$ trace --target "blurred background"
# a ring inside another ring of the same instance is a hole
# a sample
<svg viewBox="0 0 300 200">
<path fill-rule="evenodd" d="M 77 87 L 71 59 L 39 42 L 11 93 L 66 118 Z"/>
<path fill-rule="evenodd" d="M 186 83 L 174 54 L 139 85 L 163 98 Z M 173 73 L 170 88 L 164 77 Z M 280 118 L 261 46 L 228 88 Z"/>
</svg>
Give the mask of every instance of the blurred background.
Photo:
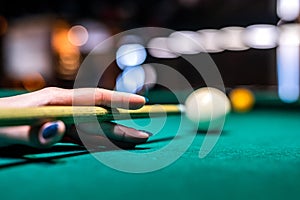
<svg viewBox="0 0 300 200">
<path fill-rule="evenodd" d="M 116 60 L 106 71 L 105 75 L 99 82 L 99 87 L 129 92 L 138 93 L 143 90 L 156 89 L 157 70 L 148 63 L 153 61 L 166 64 L 175 68 L 180 68 L 194 87 L 203 87 L 203 81 L 198 79 L 180 58 L 181 54 L 195 55 L 206 51 L 216 64 L 222 76 L 226 87 L 231 88 L 245 86 L 261 90 L 274 92 L 282 102 L 291 103 L 298 101 L 299 97 L 299 58 L 300 28 L 298 22 L 300 5 L 300 0 L 153 0 L 149 1 L 129 0 L 51 0 L 37 1 L 31 0 L 21 1 L 11 0 L 0 2 L 0 87 L 33 91 L 48 86 L 55 86 L 67 88 L 72 88 L 78 70 L 85 57 L 101 42 L 116 34 L 130 29 L 142 27 L 161 27 L 175 30 L 172 34 L 163 38 L 155 38 L 145 43 L 133 35 L 129 35 L 124 42 L 104 46 L 94 54 L 104 55 L 109 49 L 117 45 Z M 168 50 L 161 52 L 148 50 L 149 45 Z M 199 49 L 190 43 L 191 39 L 199 42 L 204 49 Z M 125 56 L 117 56 L 127 52 L 132 52 Z"/>
</svg>

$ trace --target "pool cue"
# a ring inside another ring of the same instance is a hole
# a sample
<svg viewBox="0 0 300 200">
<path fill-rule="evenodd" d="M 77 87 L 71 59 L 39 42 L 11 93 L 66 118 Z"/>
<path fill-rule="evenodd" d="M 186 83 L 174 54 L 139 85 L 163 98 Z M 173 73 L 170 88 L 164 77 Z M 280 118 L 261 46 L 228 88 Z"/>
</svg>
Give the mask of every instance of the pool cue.
<svg viewBox="0 0 300 200">
<path fill-rule="evenodd" d="M 70 124 L 84 122 L 88 122 L 92 121 L 96 119 L 100 122 L 103 121 L 108 121 L 117 120 L 142 118 L 157 117 L 167 115 L 174 115 L 179 114 L 184 112 L 184 106 L 180 104 L 176 105 L 168 104 L 163 105 L 146 105 L 139 109 L 134 110 L 115 108 L 114 109 L 95 106 L 45 106 L 39 107 L 17 108 L 0 108 L 0 127 L 11 126 L 28 125 L 32 125 L 44 120 L 50 121 L 55 120 L 61 120 L 66 124 Z"/>
</svg>

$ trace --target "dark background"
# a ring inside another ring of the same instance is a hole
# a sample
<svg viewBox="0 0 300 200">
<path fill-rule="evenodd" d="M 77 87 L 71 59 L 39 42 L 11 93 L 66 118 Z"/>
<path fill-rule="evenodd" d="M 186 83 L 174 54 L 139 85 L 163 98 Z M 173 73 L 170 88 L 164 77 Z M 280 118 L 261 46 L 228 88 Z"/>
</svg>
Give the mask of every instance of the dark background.
<svg viewBox="0 0 300 200">
<path fill-rule="evenodd" d="M 125 29 L 133 28 L 143 26 L 160 26 L 177 30 L 181 29 L 198 30 L 202 28 L 220 28 L 233 25 L 238 26 L 246 26 L 259 23 L 276 24 L 278 20 L 276 13 L 276 0 L 185 0 L 153 0 L 149 1 L 135 0 L 46 0 L 42 1 L 32 0 L 21 1 L 13 0 L 1 2 L 0 13 L 10 19 L 22 17 L 34 14 L 44 14 L 48 13 L 57 15 L 66 18 L 71 21 L 83 18 L 93 18 L 101 20 L 105 23 L 117 25 Z"/>
<path fill-rule="evenodd" d="M 67 20 L 70 24 L 75 23 L 79 20 L 88 18 L 98 20 L 109 27 L 115 33 L 134 28 L 148 26 L 154 26 L 167 28 L 175 30 L 187 30 L 196 31 L 201 29 L 212 28 L 217 29 L 229 26 L 238 26 L 245 27 L 254 24 L 271 24 L 276 25 L 279 20 L 276 14 L 276 0 L 162 0 L 153 0 L 149 1 L 135 0 L 86 0 L 82 1 L 76 0 L 52 0 L 36 1 L 32 0 L 22 1 L 11 0 L 0 2 L 0 14 L 6 18 L 8 22 L 25 17 L 36 15 L 50 15 Z M 225 51 L 218 53 L 211 53 L 212 57 L 218 67 L 227 86 L 246 85 L 271 86 L 276 84 L 276 62 L 275 49 L 262 50 L 256 49 L 251 49 L 243 51 Z M 10 81 L 3 78 L 0 86 L 5 87 L 10 87 Z M 51 83 L 62 87 L 66 87 L 63 82 Z M 191 82 L 198 82 L 191 77 Z M 2 71 L 2 77 L 5 76 Z"/>
</svg>

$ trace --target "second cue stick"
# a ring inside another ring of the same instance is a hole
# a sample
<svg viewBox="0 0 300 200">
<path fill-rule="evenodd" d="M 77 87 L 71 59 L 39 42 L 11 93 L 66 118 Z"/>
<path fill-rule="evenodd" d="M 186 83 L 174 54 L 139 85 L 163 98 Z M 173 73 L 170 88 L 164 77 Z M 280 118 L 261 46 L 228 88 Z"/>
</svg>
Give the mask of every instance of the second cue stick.
<svg viewBox="0 0 300 200">
<path fill-rule="evenodd" d="M 116 108 L 112 109 L 95 106 L 45 106 L 39 107 L 17 108 L 0 108 L 0 127 L 10 126 L 27 125 L 31 125 L 36 124 L 43 121 L 49 120 L 60 120 L 67 124 L 77 123 L 84 122 L 88 122 L 92 121 L 96 119 L 101 122 L 102 121 L 110 121 L 114 120 L 143 118 L 152 117 L 156 117 L 160 116 L 169 115 L 179 114 L 184 112 L 184 105 L 174 105 L 170 104 L 168 105 L 146 105 L 139 109 L 135 110 L 131 110 Z"/>
</svg>

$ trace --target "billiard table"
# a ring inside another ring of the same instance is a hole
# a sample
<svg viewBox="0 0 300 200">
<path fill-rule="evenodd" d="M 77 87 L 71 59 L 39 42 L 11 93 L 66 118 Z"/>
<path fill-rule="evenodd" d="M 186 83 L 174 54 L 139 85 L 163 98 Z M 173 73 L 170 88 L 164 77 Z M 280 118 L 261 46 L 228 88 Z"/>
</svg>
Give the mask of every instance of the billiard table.
<svg viewBox="0 0 300 200">
<path fill-rule="evenodd" d="M 50 149 L 38 150 L 20 146 L 5 147 L 0 149 L 0 188 L 2 200 L 11 199 L 52 199 L 146 199 L 270 199 L 300 199 L 300 193 L 300 111 L 298 106 L 279 106 L 262 104 L 245 113 L 231 112 L 226 118 L 224 128 L 221 134 L 196 132 L 182 116 L 168 116 L 161 127 L 160 117 L 152 120 L 148 119 L 122 120 L 117 123 L 139 128 L 143 127 L 148 131 L 154 133 L 145 144 L 141 144 L 132 149 L 119 150 L 103 148 L 92 152 L 79 145 L 70 143 L 59 143 Z M 204 139 L 217 138 L 218 140 L 212 150 L 205 157 L 199 157 L 199 151 Z M 0 96 L 6 96 L 19 93 L 18 91 L 2 90 Z M 134 163 L 139 155 L 145 158 L 145 163 Z M 127 166 L 132 166 L 135 170 L 128 170 Z M 162 160 L 170 160 L 164 164 Z M 183 142 L 189 141 L 188 146 Z"/>
</svg>

